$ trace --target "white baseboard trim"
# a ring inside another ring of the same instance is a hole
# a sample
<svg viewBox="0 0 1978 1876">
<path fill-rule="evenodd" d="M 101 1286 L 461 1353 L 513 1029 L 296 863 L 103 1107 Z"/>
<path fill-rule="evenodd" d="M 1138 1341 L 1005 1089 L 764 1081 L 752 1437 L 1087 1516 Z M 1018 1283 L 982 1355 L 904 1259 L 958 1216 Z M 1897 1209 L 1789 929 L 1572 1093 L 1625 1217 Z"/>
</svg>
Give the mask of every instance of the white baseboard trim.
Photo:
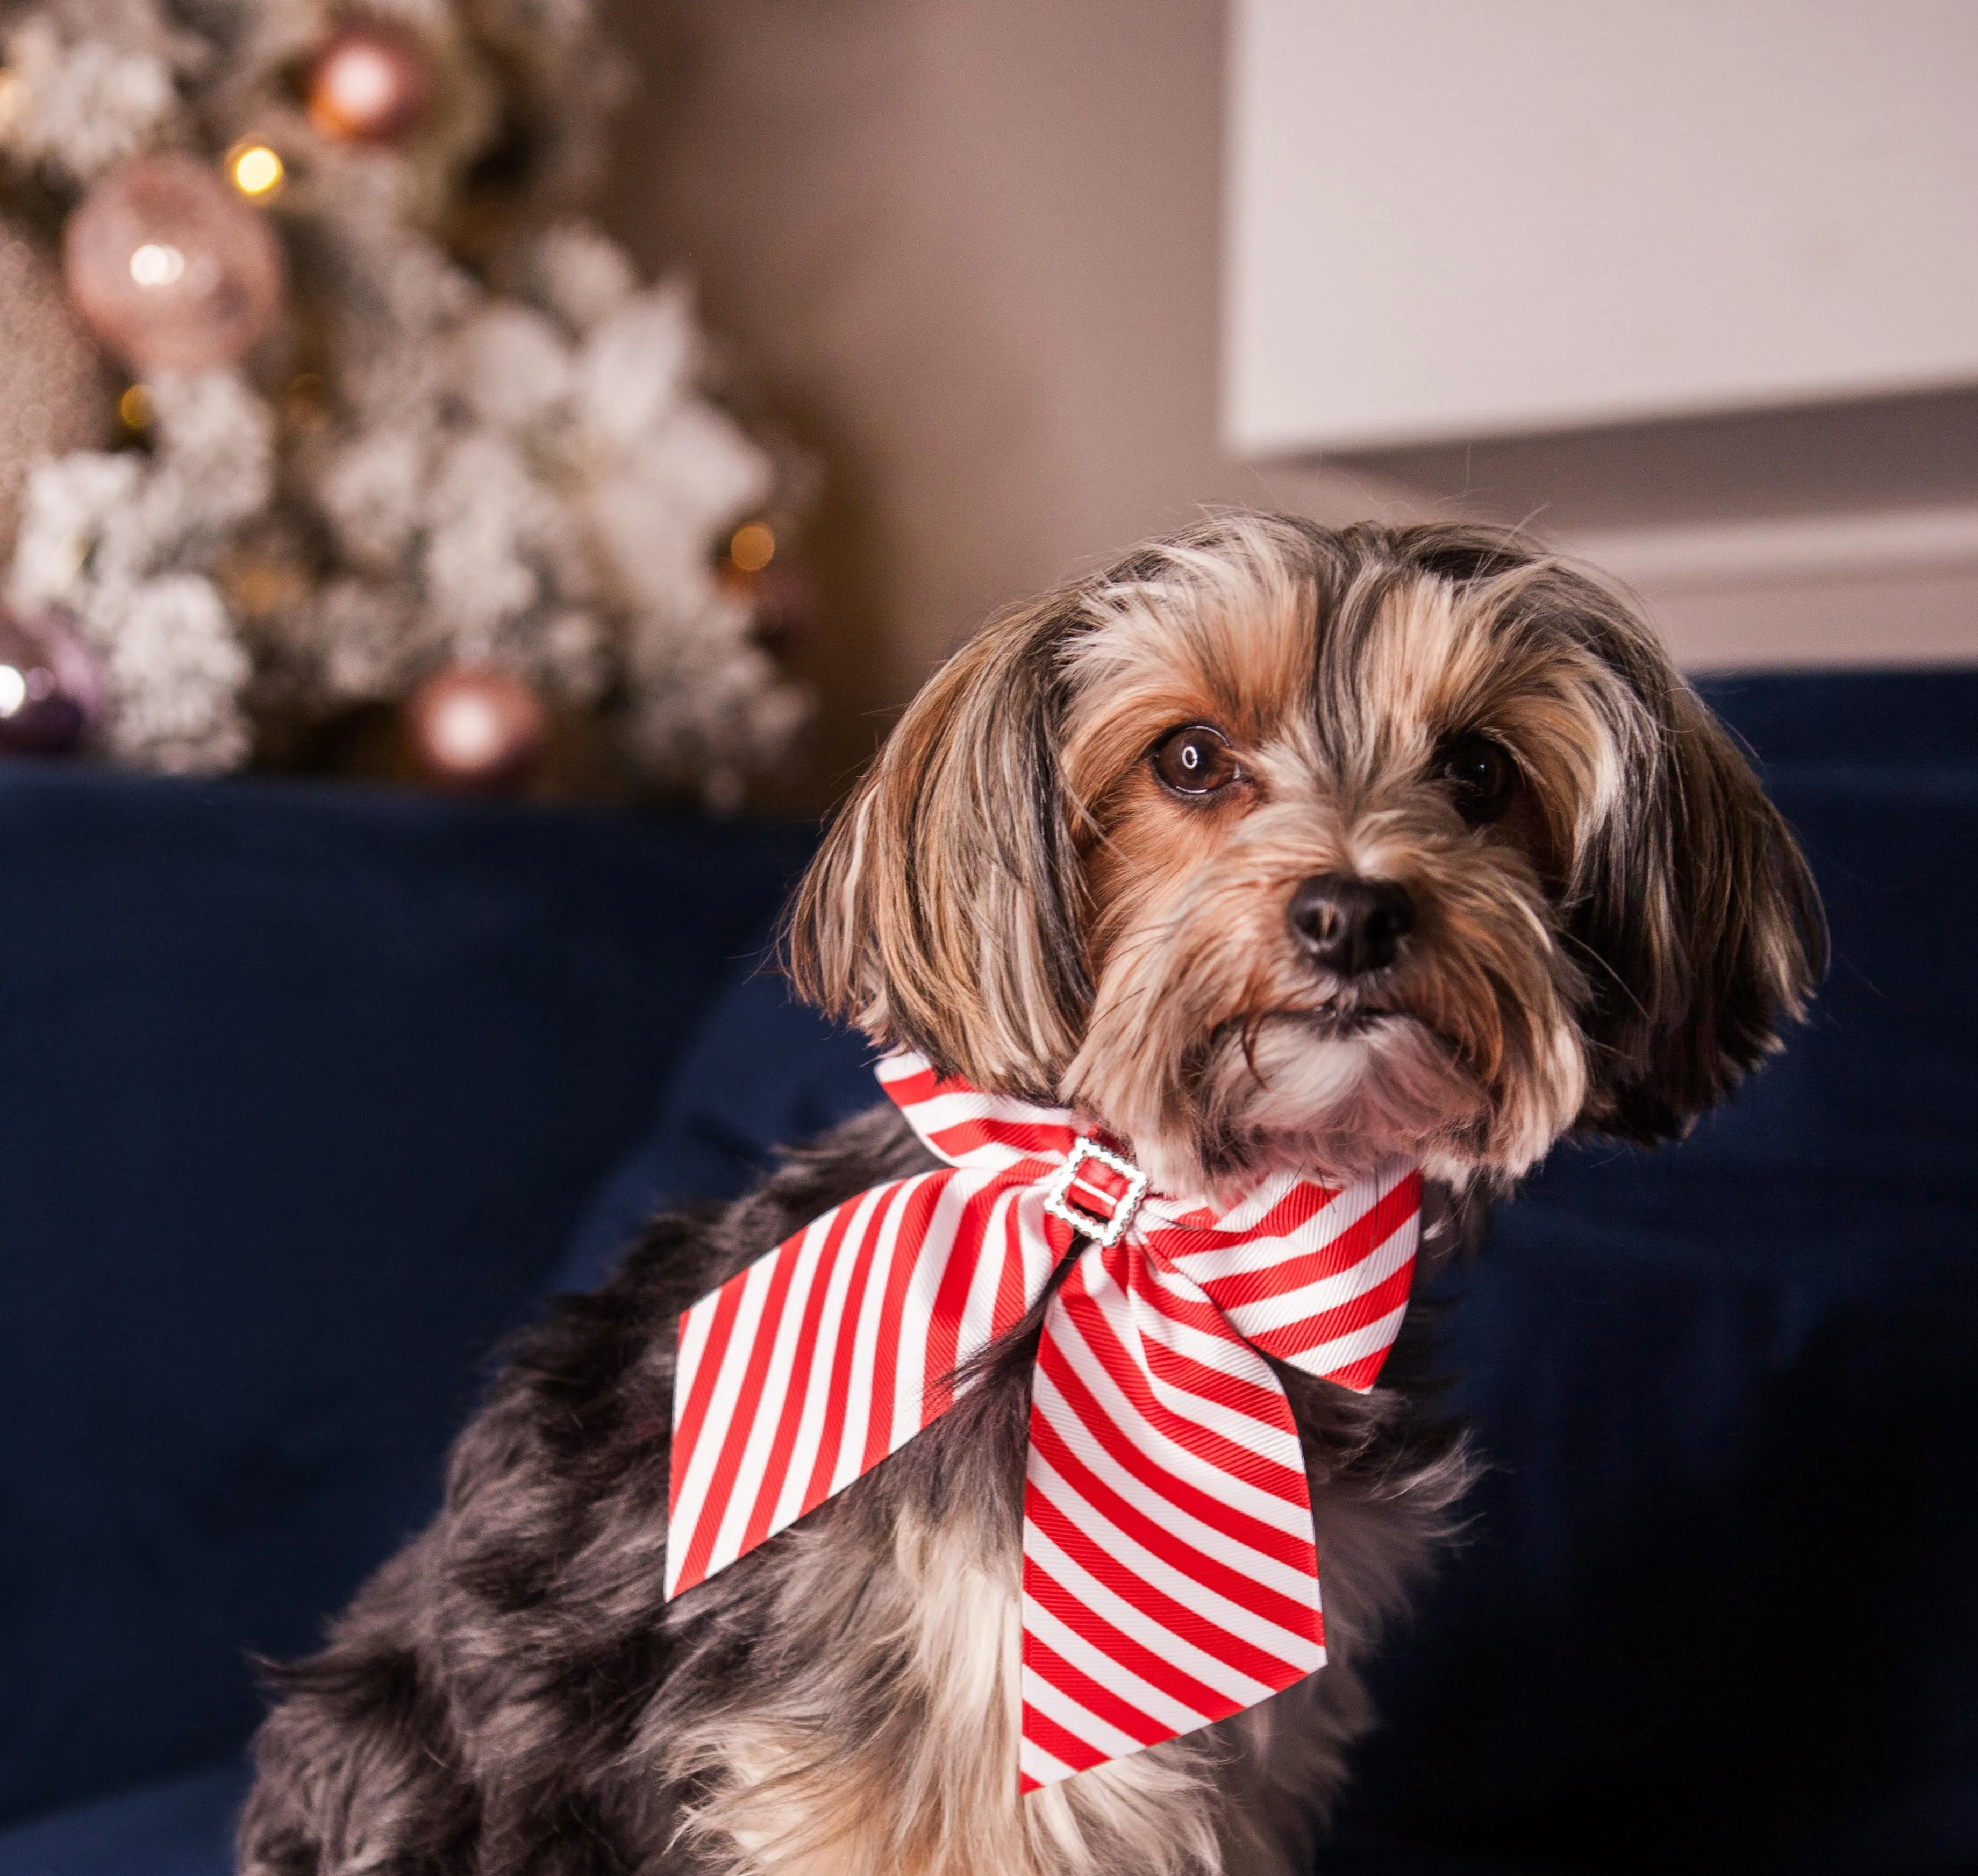
<svg viewBox="0 0 1978 1876">
<path fill-rule="evenodd" d="M 1978 569 L 1978 505 L 1794 517 L 1780 520 L 1612 531 L 1557 538 L 1560 548 L 1648 595 Z"/>
</svg>

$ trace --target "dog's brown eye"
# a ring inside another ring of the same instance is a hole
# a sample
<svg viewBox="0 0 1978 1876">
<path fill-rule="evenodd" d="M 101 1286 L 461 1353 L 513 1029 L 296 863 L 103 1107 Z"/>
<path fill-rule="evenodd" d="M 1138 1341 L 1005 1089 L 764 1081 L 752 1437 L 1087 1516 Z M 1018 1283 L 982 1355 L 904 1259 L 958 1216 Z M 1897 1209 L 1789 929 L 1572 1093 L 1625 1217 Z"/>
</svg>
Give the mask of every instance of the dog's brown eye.
<svg viewBox="0 0 1978 1876">
<path fill-rule="evenodd" d="M 1153 759 L 1156 775 L 1171 789 L 1191 796 L 1213 793 L 1239 779 L 1240 771 L 1227 743 L 1219 733 L 1206 726 L 1196 725 L 1178 729 L 1168 735 L 1153 749 Z"/>
<path fill-rule="evenodd" d="M 1503 745 L 1486 736 L 1471 734 L 1446 746 L 1436 756 L 1435 773 L 1449 785 L 1458 811 L 1472 826 L 1487 824 L 1500 818 L 1510 806 L 1522 779 L 1516 759 Z"/>
</svg>

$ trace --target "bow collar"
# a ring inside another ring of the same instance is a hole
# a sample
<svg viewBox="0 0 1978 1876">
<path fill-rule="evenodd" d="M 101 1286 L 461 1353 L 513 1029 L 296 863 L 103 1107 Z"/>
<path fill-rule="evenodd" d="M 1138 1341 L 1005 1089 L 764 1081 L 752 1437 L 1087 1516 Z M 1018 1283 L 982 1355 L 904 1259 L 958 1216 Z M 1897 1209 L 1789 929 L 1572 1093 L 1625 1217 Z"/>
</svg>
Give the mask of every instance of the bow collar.
<svg viewBox="0 0 1978 1876">
<path fill-rule="evenodd" d="M 1265 1699 L 1324 1665 L 1324 1633 L 1307 1475 L 1288 1401 L 1265 1355 L 1358 1391 L 1371 1387 L 1405 1312 L 1419 1232 L 1421 1176 L 1402 1162 L 1343 1189 L 1281 1173 L 1223 1206 L 1159 1195 L 1115 1143 L 1068 1113 L 981 1091 L 901 1051 L 878 1064 L 880 1082 L 943 1168 L 875 1187 L 827 1212 L 683 1314 L 675 1393 L 666 1594 L 678 1596 L 842 1490 L 948 1409 L 954 1371 L 1023 1318 L 1067 1257 L 1073 1264 L 1047 1308 L 1034 1375 L 1024 1525 L 1021 1785 L 1026 1791 L 1197 1729 Z"/>
</svg>

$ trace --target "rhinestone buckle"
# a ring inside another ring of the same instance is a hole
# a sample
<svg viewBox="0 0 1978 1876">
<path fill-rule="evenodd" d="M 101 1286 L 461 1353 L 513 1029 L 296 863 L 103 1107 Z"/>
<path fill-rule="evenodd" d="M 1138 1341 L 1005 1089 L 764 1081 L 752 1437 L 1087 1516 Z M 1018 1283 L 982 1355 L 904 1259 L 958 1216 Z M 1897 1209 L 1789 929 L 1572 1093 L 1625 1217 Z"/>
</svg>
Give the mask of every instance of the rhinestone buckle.
<svg viewBox="0 0 1978 1876">
<path fill-rule="evenodd" d="M 1064 1164 L 1047 1186 L 1044 1209 L 1105 1248 L 1116 1244 L 1128 1229 L 1150 1185 L 1149 1176 L 1122 1156 L 1107 1150 L 1089 1137 L 1080 1137 Z M 1080 1177 L 1080 1169 L 1088 1161 L 1098 1163 L 1125 1182 L 1123 1190 L 1116 1194 Z M 1109 1216 L 1083 1205 L 1087 1196 L 1112 1207 Z M 1074 1204 L 1070 1196 L 1074 1185 L 1079 1187 L 1081 1203 Z"/>
</svg>

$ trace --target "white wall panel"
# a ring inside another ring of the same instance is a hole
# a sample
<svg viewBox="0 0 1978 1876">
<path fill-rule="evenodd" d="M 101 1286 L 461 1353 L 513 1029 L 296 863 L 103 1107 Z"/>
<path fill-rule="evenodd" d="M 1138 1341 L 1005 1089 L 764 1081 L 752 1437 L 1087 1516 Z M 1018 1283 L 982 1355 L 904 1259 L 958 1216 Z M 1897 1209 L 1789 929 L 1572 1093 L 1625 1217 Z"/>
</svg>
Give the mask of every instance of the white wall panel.
<svg viewBox="0 0 1978 1876">
<path fill-rule="evenodd" d="M 1233 0 L 1223 363 L 1224 435 L 1235 452 L 1253 457 L 1524 432 L 1978 382 L 1978 0 Z"/>
</svg>

